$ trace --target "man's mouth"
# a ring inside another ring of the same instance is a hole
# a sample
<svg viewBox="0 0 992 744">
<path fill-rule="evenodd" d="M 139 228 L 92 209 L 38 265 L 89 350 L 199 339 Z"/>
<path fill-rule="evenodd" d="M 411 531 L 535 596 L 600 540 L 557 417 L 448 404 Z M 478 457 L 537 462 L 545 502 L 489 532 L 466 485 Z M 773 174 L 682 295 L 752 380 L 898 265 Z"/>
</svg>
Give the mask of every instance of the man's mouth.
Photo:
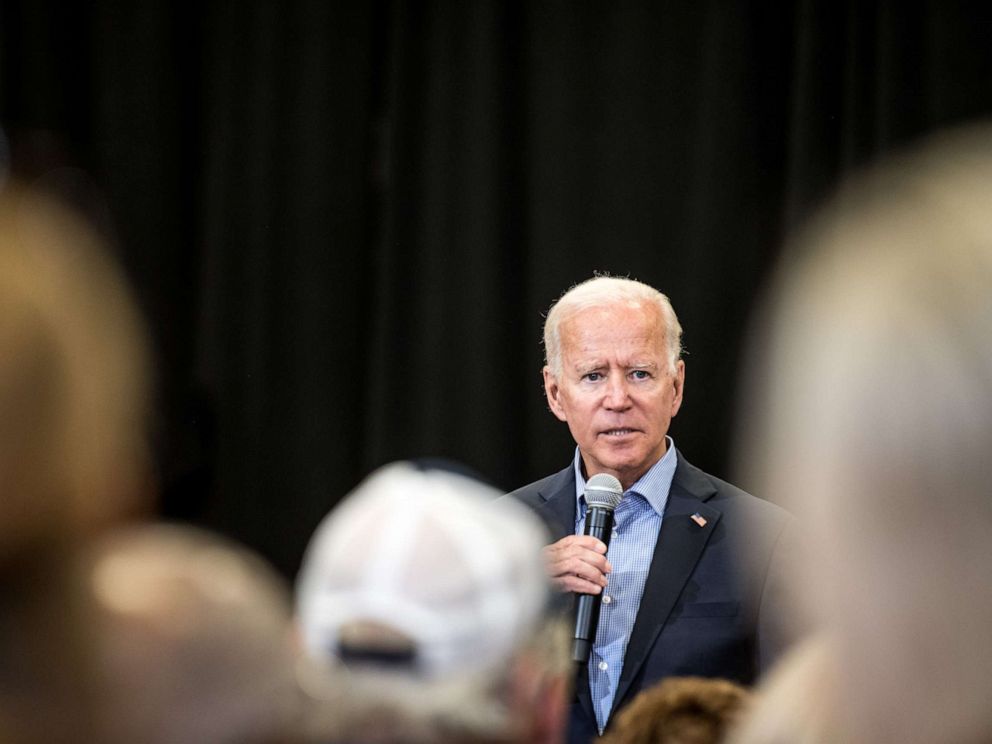
<svg viewBox="0 0 992 744">
<path fill-rule="evenodd" d="M 636 433 L 636 429 L 621 427 L 601 431 L 601 435 L 616 437 L 621 437 Z"/>
</svg>

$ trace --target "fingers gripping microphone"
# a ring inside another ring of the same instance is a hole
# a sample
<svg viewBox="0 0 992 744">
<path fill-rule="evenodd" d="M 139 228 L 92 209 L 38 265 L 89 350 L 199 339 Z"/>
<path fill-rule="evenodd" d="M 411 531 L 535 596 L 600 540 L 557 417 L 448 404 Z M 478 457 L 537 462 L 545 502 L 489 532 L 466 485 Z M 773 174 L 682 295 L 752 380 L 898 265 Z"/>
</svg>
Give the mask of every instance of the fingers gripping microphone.
<svg viewBox="0 0 992 744">
<path fill-rule="evenodd" d="M 613 529 L 614 511 L 622 499 L 623 491 L 621 484 L 615 477 L 607 474 L 596 474 L 587 481 L 584 494 L 587 506 L 584 534 L 596 537 L 608 546 Z M 591 649 L 595 641 L 602 600 L 602 593 L 596 595 L 584 594 L 579 595 L 572 651 L 572 657 L 574 661 L 582 664 L 587 663 Z"/>
</svg>

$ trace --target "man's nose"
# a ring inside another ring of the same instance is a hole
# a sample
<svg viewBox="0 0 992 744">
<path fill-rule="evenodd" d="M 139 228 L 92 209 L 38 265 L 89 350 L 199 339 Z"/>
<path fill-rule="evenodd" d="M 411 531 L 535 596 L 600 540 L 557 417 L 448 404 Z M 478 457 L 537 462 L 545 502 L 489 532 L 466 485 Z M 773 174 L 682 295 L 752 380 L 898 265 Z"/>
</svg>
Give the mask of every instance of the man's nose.
<svg viewBox="0 0 992 744">
<path fill-rule="evenodd" d="M 610 409 L 627 409 L 630 405 L 630 399 L 628 386 L 628 382 L 625 376 L 621 374 L 611 375 L 607 383 L 606 392 L 606 396 L 604 402 L 605 406 Z"/>
</svg>

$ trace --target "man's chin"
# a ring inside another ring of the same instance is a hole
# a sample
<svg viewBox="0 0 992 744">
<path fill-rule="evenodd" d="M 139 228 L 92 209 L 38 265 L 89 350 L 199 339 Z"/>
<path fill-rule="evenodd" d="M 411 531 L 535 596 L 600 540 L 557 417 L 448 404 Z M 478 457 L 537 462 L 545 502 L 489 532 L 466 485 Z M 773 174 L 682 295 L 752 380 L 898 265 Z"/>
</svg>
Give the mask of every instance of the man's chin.
<svg viewBox="0 0 992 744">
<path fill-rule="evenodd" d="M 634 467 L 646 461 L 650 455 L 643 446 L 643 442 L 632 436 L 614 440 L 608 440 L 600 443 L 599 451 L 601 455 L 600 462 L 621 468 L 627 468 Z"/>
<path fill-rule="evenodd" d="M 607 448 L 600 448 L 598 452 L 593 453 L 595 461 L 598 465 L 598 472 L 604 472 L 614 475 L 623 483 L 632 482 L 642 475 L 664 455 L 664 451 L 657 453 L 648 452 L 629 446 L 614 446 Z"/>
<path fill-rule="evenodd" d="M 636 474 L 642 470 L 646 471 L 649 466 L 645 466 L 643 458 L 611 458 L 608 457 L 599 459 L 600 467 L 600 472 L 606 472 L 615 476 L 622 481 L 632 474 Z"/>
</svg>

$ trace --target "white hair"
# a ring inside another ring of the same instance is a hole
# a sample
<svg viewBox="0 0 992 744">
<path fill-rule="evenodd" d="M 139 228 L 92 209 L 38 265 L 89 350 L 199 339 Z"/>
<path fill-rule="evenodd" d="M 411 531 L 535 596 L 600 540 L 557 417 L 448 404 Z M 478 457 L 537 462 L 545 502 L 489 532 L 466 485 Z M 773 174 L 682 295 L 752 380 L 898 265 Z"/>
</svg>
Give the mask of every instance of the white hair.
<svg viewBox="0 0 992 744">
<path fill-rule="evenodd" d="M 682 353 L 681 337 L 682 328 L 668 297 L 651 286 L 633 279 L 600 275 L 575 285 L 563 294 L 551 307 L 547 315 L 544 327 L 544 342 L 546 363 L 555 377 L 559 377 L 562 371 L 560 327 L 562 323 L 581 311 L 591 308 L 606 308 L 621 305 L 631 307 L 651 307 L 656 308 L 665 330 L 664 343 L 668 354 L 669 373 L 674 373 L 676 364 Z"/>
</svg>

